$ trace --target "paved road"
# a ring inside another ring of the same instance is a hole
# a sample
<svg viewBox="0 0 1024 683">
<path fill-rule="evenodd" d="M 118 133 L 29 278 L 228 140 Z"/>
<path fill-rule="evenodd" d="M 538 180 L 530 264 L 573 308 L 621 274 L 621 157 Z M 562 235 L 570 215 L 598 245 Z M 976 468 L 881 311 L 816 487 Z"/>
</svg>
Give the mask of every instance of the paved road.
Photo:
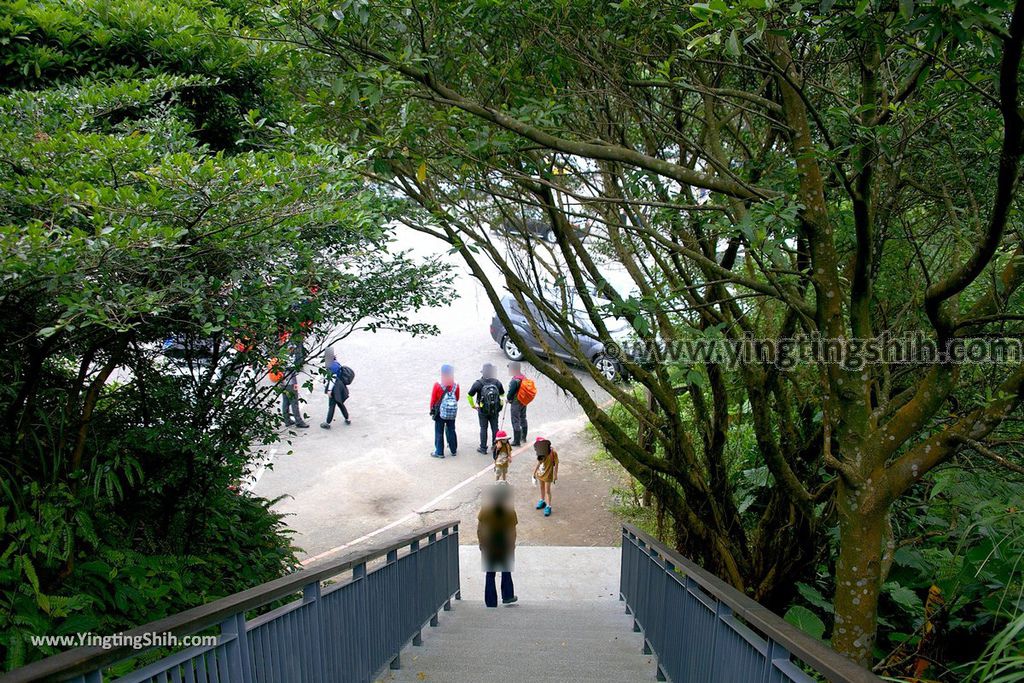
<svg viewBox="0 0 1024 683">
<path fill-rule="evenodd" d="M 491 479 L 487 476 L 480 477 L 443 500 L 434 499 L 480 471 L 490 459 L 475 452 L 479 431 L 476 413 L 466 405 L 464 396 L 486 361 L 498 365 L 501 380 L 507 381 L 506 358 L 488 333 L 493 311 L 479 282 L 470 276 L 457 256 L 449 256 L 437 240 L 414 233 L 401 234 L 398 246 L 420 256 L 441 254 L 455 269 L 460 297 L 447 306 L 422 310 L 415 318 L 437 324 L 441 334 L 423 339 L 396 332 L 357 332 L 336 346 L 340 359 L 357 373 L 348 403 L 353 423 L 348 427 L 337 416 L 331 431 L 317 427 L 326 413 L 326 397 L 321 389 L 304 396 L 312 427 L 278 446 L 271 468 L 262 473 L 252 490 L 265 497 L 290 496 L 277 504 L 277 509 L 290 515 L 287 522 L 296 532 L 295 542 L 308 557 L 319 555 L 403 518 L 433 501 L 432 509 L 453 509 L 477 496 L 479 487 Z M 457 424 L 460 447 L 458 458 L 431 459 L 433 424 L 428 415 L 429 392 L 443 363 L 453 363 L 463 392 Z M 527 370 L 528 374 L 537 377 L 538 395 L 529 410 L 531 437 L 553 431 L 570 436 L 584 425 L 578 403 L 561 393 L 552 382 Z M 583 378 L 596 397 L 602 393 L 587 376 Z"/>
</svg>

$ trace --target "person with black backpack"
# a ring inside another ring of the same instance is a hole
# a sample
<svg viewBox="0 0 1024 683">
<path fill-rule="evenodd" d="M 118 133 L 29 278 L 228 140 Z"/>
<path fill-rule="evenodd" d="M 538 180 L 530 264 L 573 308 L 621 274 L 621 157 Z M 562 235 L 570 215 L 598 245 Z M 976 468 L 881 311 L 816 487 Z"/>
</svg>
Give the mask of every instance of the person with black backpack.
<svg viewBox="0 0 1024 683">
<path fill-rule="evenodd" d="M 324 429 L 330 429 L 336 407 L 339 409 L 346 425 L 351 425 L 349 413 L 344 403 L 349 397 L 349 386 L 354 378 L 354 372 L 351 368 L 342 365 L 336 360 L 331 360 L 328 367 L 331 377 L 329 384 L 324 387 L 329 396 L 329 405 L 326 420 L 319 425 Z"/>
<path fill-rule="evenodd" d="M 496 369 L 494 365 L 487 363 L 482 366 L 481 377 L 472 386 L 468 394 L 468 401 L 471 407 L 478 412 L 480 431 L 480 446 L 478 452 L 485 455 L 488 451 L 487 445 L 492 442 L 498 431 L 498 419 L 502 409 L 503 385 L 496 377 Z M 488 426 L 490 430 L 491 440 L 488 439 Z"/>
</svg>

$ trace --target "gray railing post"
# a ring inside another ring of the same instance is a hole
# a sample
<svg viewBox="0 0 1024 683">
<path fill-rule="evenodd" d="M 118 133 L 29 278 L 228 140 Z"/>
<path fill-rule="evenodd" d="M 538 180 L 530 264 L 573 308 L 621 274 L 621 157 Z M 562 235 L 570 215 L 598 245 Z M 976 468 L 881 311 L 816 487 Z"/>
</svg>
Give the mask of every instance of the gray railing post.
<svg viewBox="0 0 1024 683">
<path fill-rule="evenodd" d="M 715 618 L 716 626 L 713 630 L 711 648 L 710 646 L 712 667 L 711 671 L 713 679 L 719 665 L 723 658 L 720 649 L 720 635 L 726 619 L 732 616 L 732 609 L 716 597 L 715 608 Z"/>
<path fill-rule="evenodd" d="M 414 557 L 414 561 L 418 569 L 420 562 L 421 559 L 419 555 L 420 544 L 419 540 L 414 540 L 410 545 L 410 555 Z M 418 628 L 414 634 L 412 640 L 412 646 L 422 646 L 422 628 Z M 421 599 L 421 591 L 415 591 L 413 599 L 416 600 Z M 418 576 L 419 572 L 413 572 Z"/>
<path fill-rule="evenodd" d="M 222 635 L 234 637 L 226 645 L 229 678 L 232 683 L 254 683 L 254 676 L 252 668 L 252 661 L 249 652 L 244 612 L 239 612 L 220 623 L 220 630 Z"/>
<path fill-rule="evenodd" d="M 791 654 L 787 649 L 772 639 L 768 639 L 764 670 L 760 679 L 766 683 L 772 680 L 772 674 L 776 661 L 790 661 Z"/>
<path fill-rule="evenodd" d="M 431 617 L 429 623 L 430 627 L 437 627 L 439 624 L 439 616 L 436 610 Z M 436 544 L 437 540 L 437 533 L 430 533 L 428 536 L 428 544 L 432 545 Z"/>
<path fill-rule="evenodd" d="M 632 565 L 634 553 L 636 552 L 634 541 L 632 534 L 627 533 L 624 537 L 623 542 L 623 563 L 622 576 L 625 577 L 628 575 L 629 579 L 633 579 Z M 628 600 L 624 592 L 622 596 L 625 604 L 625 614 L 631 615 L 632 611 Z M 631 593 L 634 587 L 631 583 L 628 587 Z M 635 599 L 633 594 L 632 598 Z"/>
<path fill-rule="evenodd" d="M 627 559 L 628 530 L 623 526 L 620 542 L 621 547 L 620 556 L 620 574 L 619 597 L 619 601 L 625 601 L 625 596 L 623 591 L 624 583 L 627 579 L 627 571 L 626 567 Z"/>
<path fill-rule="evenodd" d="M 323 624 L 323 617 L 320 600 L 321 596 L 321 582 L 317 581 L 303 586 L 303 603 L 308 605 L 312 613 L 313 633 L 304 634 L 315 662 L 314 671 L 318 682 L 327 683 L 328 677 L 326 673 L 322 647 L 326 631 Z"/>
<path fill-rule="evenodd" d="M 444 608 L 443 606 L 444 611 L 449 611 L 452 609 L 451 602 L 450 598 L 445 601 Z M 442 540 L 446 539 L 449 535 L 449 530 L 450 529 L 446 528 L 441 531 Z M 446 566 L 445 573 L 445 582 L 446 588 L 448 585 L 448 577 L 447 575 L 448 571 Z"/>
<path fill-rule="evenodd" d="M 389 663 L 390 670 L 401 670 L 401 654 L 399 649 L 393 656 Z M 387 553 L 386 558 L 386 563 L 390 565 L 398 562 L 398 553 L 397 549 Z M 392 628 L 397 628 L 401 621 L 400 614 L 391 615 L 389 622 Z"/>
<path fill-rule="evenodd" d="M 369 622 L 369 601 L 366 577 L 367 573 L 366 562 L 355 565 L 352 569 L 352 582 L 357 585 L 354 597 L 357 601 L 358 623 L 365 625 Z M 361 673 L 365 670 L 366 679 L 373 676 L 375 672 L 369 669 L 370 650 L 369 635 L 365 628 L 355 628 L 356 637 L 355 641 Z"/>
<path fill-rule="evenodd" d="M 455 548 L 454 552 L 455 556 L 455 560 L 454 564 L 456 581 L 455 582 L 455 591 L 454 596 L 456 600 L 461 600 L 461 571 L 458 560 L 459 538 L 459 525 L 455 524 L 453 527 L 454 541 L 453 541 Z"/>
<path fill-rule="evenodd" d="M 655 546 L 648 546 L 648 555 L 653 566 L 652 571 L 657 578 L 653 582 L 649 582 L 648 591 L 648 606 L 656 606 L 657 617 L 648 619 L 645 628 L 645 638 L 649 637 L 660 642 L 664 631 L 665 608 L 664 604 L 665 584 L 667 577 L 659 560 L 660 554 Z"/>
</svg>

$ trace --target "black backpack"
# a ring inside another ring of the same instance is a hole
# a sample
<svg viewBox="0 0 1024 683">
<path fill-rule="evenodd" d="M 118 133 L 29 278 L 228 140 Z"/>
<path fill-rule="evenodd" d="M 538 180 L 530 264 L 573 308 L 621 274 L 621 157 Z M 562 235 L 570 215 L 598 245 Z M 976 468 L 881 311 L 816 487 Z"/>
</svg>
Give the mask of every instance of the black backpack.
<svg viewBox="0 0 1024 683">
<path fill-rule="evenodd" d="M 349 385 L 353 382 L 354 378 L 354 371 L 350 367 L 346 366 L 341 366 L 338 372 L 338 376 L 345 385 Z"/>
<path fill-rule="evenodd" d="M 479 394 L 481 409 L 484 414 L 490 416 L 497 415 L 501 409 L 501 393 L 496 383 L 492 382 L 485 382 L 482 386 Z"/>
</svg>

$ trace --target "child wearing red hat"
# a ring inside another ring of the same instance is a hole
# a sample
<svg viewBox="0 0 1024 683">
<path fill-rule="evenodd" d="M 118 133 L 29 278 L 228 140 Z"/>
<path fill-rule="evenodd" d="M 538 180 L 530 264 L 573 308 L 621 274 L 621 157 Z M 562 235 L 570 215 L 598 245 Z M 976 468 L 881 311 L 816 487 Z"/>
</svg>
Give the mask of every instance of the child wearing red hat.
<svg viewBox="0 0 1024 683">
<path fill-rule="evenodd" d="M 507 432 L 502 429 L 495 434 L 495 439 L 492 450 L 492 457 L 494 461 L 494 468 L 496 481 L 500 481 L 507 482 L 507 476 L 508 468 L 512 458 L 512 450 Z"/>
</svg>

